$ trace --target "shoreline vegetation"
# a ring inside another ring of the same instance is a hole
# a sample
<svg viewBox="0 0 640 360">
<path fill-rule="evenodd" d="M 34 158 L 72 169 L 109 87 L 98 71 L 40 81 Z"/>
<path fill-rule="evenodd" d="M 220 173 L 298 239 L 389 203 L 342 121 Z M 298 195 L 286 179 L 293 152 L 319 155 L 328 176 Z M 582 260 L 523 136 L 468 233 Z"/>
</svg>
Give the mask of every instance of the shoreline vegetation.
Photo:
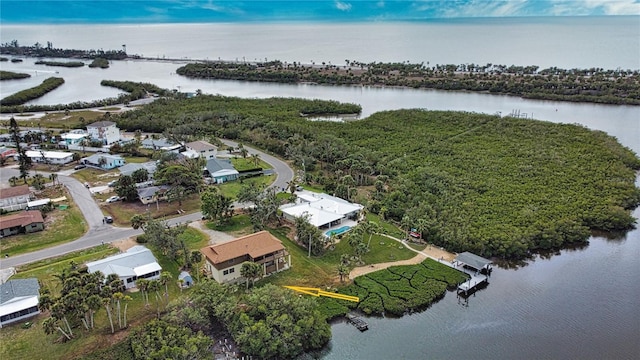
<svg viewBox="0 0 640 360">
<path fill-rule="evenodd" d="M 47 61 L 42 60 L 34 62 L 37 65 L 42 65 L 60 67 L 67 67 L 71 68 L 76 67 L 82 67 L 86 65 L 82 62 L 78 61 L 65 62 L 51 61 Z"/>
<path fill-rule="evenodd" d="M 33 100 L 43 96 L 61 86 L 64 82 L 64 78 L 51 77 L 44 80 L 40 85 L 27 89 L 18 92 L 14 94 L 8 96 L 0 100 L 0 105 L 4 107 L 9 107 L 23 104 L 31 100 Z"/>
<path fill-rule="evenodd" d="M 8 71 L 0 70 L 0 81 L 7 80 L 22 79 L 31 77 L 31 75 L 26 73 L 20 73 Z"/>
<path fill-rule="evenodd" d="M 461 91 L 467 91 L 516 96 L 530 99 L 611 104 L 640 105 L 640 72 L 636 70 L 606 70 L 601 68 L 581 69 L 560 69 L 555 67 L 541 70 L 536 66 L 520 66 L 463 64 L 457 65 L 452 64 L 438 65 L 404 63 L 364 63 L 356 61 L 345 60 L 345 65 L 313 64 L 288 63 L 276 60 L 267 62 L 247 63 L 216 61 L 189 63 L 177 69 L 177 74 L 191 78 L 287 83 L 305 83 L 331 85 L 382 86 Z"/>
</svg>

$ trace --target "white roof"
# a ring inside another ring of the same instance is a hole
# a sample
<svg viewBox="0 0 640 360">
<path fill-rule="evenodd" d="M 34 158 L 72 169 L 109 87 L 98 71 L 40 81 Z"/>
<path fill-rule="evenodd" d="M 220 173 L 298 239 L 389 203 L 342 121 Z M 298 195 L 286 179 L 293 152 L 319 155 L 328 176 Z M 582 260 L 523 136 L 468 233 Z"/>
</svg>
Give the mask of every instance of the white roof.
<svg viewBox="0 0 640 360">
<path fill-rule="evenodd" d="M 59 136 L 63 139 L 66 139 L 75 140 L 87 137 L 90 134 L 86 133 L 64 133 L 66 134 L 62 134 Z"/>
<path fill-rule="evenodd" d="M 162 269 L 149 249 L 143 246 L 138 245 L 131 248 L 124 253 L 116 255 L 97 261 L 87 263 L 88 272 L 92 273 L 98 271 L 102 272 L 105 276 L 111 274 L 115 274 L 122 278 L 143 275 L 158 270 Z"/>
<path fill-rule="evenodd" d="M 36 200 L 27 202 L 27 206 L 30 207 L 34 207 L 48 204 L 51 200 L 50 198 L 46 198 L 44 199 Z"/>
<path fill-rule="evenodd" d="M 317 227 L 342 219 L 343 215 L 323 210 L 323 209 L 312 207 L 310 203 L 306 203 L 297 205 L 291 207 L 281 208 L 282 212 L 291 216 L 295 217 L 299 217 L 307 215 L 309 216 L 308 221 L 313 225 Z"/>
<path fill-rule="evenodd" d="M 71 153 L 66 152 L 46 151 L 41 152 L 39 151 L 31 151 L 31 150 L 25 152 L 26 156 L 32 158 L 41 158 L 43 152 L 45 158 L 59 159 L 63 159 L 68 157 L 72 157 L 74 155 Z"/>
<path fill-rule="evenodd" d="M 27 296 L 23 297 L 18 297 L 14 298 L 10 301 L 5 303 L 0 306 L 0 317 L 5 315 L 10 314 L 33 307 L 33 306 L 37 306 L 39 301 L 37 296 Z"/>
<path fill-rule="evenodd" d="M 217 171 L 210 175 L 213 177 L 216 177 L 230 175 L 237 175 L 240 173 L 236 170 L 230 169 L 224 169 Z"/>
<path fill-rule="evenodd" d="M 187 158 L 198 158 L 200 154 L 197 152 L 193 150 L 188 150 L 180 153 Z"/>
<path fill-rule="evenodd" d="M 301 200 L 308 203 L 313 207 L 319 208 L 330 212 L 345 215 L 364 209 L 362 205 L 350 202 L 340 198 L 323 193 L 315 193 L 307 191 L 300 191 L 295 193 Z"/>
</svg>

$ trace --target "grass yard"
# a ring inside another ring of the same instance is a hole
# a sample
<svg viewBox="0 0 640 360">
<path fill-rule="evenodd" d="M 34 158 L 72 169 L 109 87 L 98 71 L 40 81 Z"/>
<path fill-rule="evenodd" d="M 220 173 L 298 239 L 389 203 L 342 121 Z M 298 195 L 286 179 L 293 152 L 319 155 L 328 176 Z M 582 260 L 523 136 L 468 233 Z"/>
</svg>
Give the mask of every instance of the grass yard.
<svg viewBox="0 0 640 360">
<path fill-rule="evenodd" d="M 227 182 L 219 185 L 215 185 L 225 196 L 230 197 L 235 200 L 240 192 L 243 184 L 246 183 L 254 183 L 260 186 L 264 186 L 265 187 L 271 184 L 275 180 L 275 176 L 259 176 L 242 180 Z"/>
<path fill-rule="evenodd" d="M 182 206 L 179 206 L 178 202 L 173 202 L 169 203 L 165 201 L 161 201 L 157 203 L 145 205 L 139 201 L 131 202 L 123 202 L 121 201 L 109 204 L 105 203 L 101 206 L 103 212 L 113 217 L 114 222 L 117 226 L 130 227 L 131 225 L 130 218 L 137 214 L 146 214 L 148 211 L 152 218 L 169 218 L 183 215 L 183 213 L 178 213 L 178 210 L 184 210 L 185 213 L 200 211 L 200 199 L 199 194 L 192 194 L 182 201 Z"/>
<path fill-rule="evenodd" d="M 92 187 L 96 186 L 107 185 L 111 181 L 116 179 L 120 176 L 120 172 L 116 169 L 108 171 L 91 168 L 85 168 L 75 172 L 72 176 L 82 183 L 88 182 Z"/>
<path fill-rule="evenodd" d="M 234 167 L 237 171 L 241 171 L 258 168 L 266 169 L 270 169 L 273 167 L 259 158 L 257 162 L 250 156 L 246 158 L 239 157 L 235 157 L 229 158 Z"/>
<path fill-rule="evenodd" d="M 71 241 L 79 238 L 86 232 L 87 228 L 84 218 L 79 209 L 75 206 L 71 206 L 65 210 L 56 209 L 49 213 L 45 219 L 45 231 L 28 234 L 22 234 L 3 238 L 0 242 L 0 252 L 11 256 L 26 253 Z"/>
<path fill-rule="evenodd" d="M 125 156 L 124 158 L 126 161 L 126 163 L 144 163 L 150 161 L 152 160 L 148 157 L 144 156 L 136 156 L 138 157 L 130 156 Z"/>
<path fill-rule="evenodd" d="M 210 221 L 206 223 L 207 228 L 212 230 L 224 232 L 232 234 L 235 236 L 239 236 L 251 234 L 253 231 L 253 226 L 250 219 L 250 216 L 245 214 L 239 214 L 241 215 L 236 215 L 231 218 L 228 223 L 220 225 L 215 224 L 215 222 Z"/>
<path fill-rule="evenodd" d="M 67 116 L 64 111 L 47 113 L 45 116 L 37 119 L 19 119 L 19 125 L 29 127 L 37 127 L 65 129 L 83 128 L 88 124 L 102 119 L 103 113 L 89 110 L 83 110 L 81 111 L 70 111 Z M 84 118 L 84 123 L 82 122 L 80 118 Z"/>
</svg>

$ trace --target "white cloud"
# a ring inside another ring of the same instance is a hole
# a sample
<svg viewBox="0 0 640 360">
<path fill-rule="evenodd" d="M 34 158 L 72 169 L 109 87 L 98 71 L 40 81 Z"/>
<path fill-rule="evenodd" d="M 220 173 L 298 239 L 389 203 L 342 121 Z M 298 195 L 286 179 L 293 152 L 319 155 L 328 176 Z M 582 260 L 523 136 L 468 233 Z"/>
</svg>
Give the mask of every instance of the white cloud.
<svg viewBox="0 0 640 360">
<path fill-rule="evenodd" d="M 455 7 L 451 7 L 438 11 L 439 15 L 450 18 L 455 17 L 499 17 L 523 15 L 522 11 L 528 4 L 528 0 L 499 0 L 495 1 L 479 0 L 471 0 L 463 4 L 457 3 Z"/>
<path fill-rule="evenodd" d="M 338 10 L 345 11 L 350 11 L 352 7 L 353 6 L 349 3 L 347 3 L 339 1 L 335 1 L 335 6 Z"/>
<path fill-rule="evenodd" d="M 385 2 L 382 0 L 381 0 L 376 3 L 376 7 L 380 8 L 384 8 L 385 6 Z"/>
<path fill-rule="evenodd" d="M 551 14 L 554 15 L 615 15 L 640 15 L 640 1 L 636 0 L 584 0 L 580 1 L 572 0 L 553 0 L 552 2 Z"/>
</svg>

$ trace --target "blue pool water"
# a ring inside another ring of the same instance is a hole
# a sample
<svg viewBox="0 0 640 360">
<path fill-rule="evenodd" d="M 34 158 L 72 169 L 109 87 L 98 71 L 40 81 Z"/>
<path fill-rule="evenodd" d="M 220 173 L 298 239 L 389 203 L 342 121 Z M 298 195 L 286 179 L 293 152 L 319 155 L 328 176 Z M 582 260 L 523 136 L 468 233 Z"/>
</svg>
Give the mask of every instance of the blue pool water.
<svg viewBox="0 0 640 360">
<path fill-rule="evenodd" d="M 337 229 L 330 230 L 326 232 L 325 231 L 325 236 L 330 237 L 333 235 L 338 235 L 343 233 L 349 230 L 351 228 L 348 226 L 344 226 Z"/>
</svg>

